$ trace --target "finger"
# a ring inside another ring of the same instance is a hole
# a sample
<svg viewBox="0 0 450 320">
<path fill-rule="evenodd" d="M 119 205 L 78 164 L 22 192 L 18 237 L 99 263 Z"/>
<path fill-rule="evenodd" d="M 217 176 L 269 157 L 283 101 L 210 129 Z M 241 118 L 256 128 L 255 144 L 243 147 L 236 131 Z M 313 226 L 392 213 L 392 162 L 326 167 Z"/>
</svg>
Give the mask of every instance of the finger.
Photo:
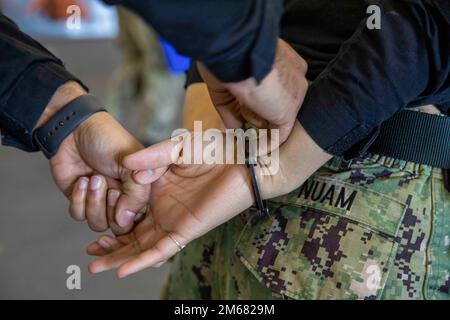
<svg viewBox="0 0 450 320">
<path fill-rule="evenodd" d="M 69 212 L 72 218 L 78 221 L 83 221 L 86 219 L 85 210 L 85 204 L 87 191 L 89 183 L 89 179 L 86 177 L 81 177 L 76 184 L 72 192 L 70 199 Z"/>
<path fill-rule="evenodd" d="M 134 225 L 130 223 L 129 225 L 125 227 L 121 227 L 120 225 L 116 223 L 115 214 L 115 209 L 119 199 L 121 195 L 120 191 L 116 189 L 110 189 L 109 191 L 108 189 L 107 200 L 107 219 L 109 227 L 113 233 L 113 234 L 117 236 L 120 235 L 130 232 Z"/>
<path fill-rule="evenodd" d="M 142 236 L 136 237 L 134 232 L 128 234 L 117 238 L 120 243 L 115 249 L 114 251 L 92 262 L 89 266 L 89 271 L 93 273 L 97 273 L 116 268 L 149 248 L 152 248 L 155 243 L 166 235 L 166 232 L 161 229 L 158 225 L 154 224 L 150 221 L 152 219 L 145 219 L 139 226 L 143 226 L 146 231 Z"/>
<path fill-rule="evenodd" d="M 221 117 L 224 124 L 227 128 L 232 128 L 234 129 L 241 128 L 244 122 L 244 121 L 240 115 L 240 107 L 239 103 L 235 97 L 227 90 L 225 85 L 218 80 L 202 63 L 198 62 L 197 65 L 199 71 L 202 77 L 207 84 L 209 93 L 212 101 L 217 111 Z"/>
<path fill-rule="evenodd" d="M 105 236 L 101 236 L 97 241 L 98 244 L 103 248 L 112 252 L 119 249 L 119 248 L 123 247 L 123 244 L 116 239 L 110 236 L 104 235 Z"/>
<path fill-rule="evenodd" d="M 132 176 L 132 172 L 131 171 L 127 173 L 127 177 L 124 179 L 122 187 L 122 193 L 120 196 L 115 209 L 115 220 L 118 225 L 119 226 L 130 231 L 134 224 L 135 219 L 140 212 L 145 209 L 148 203 L 150 196 L 151 186 L 150 184 L 142 185 L 135 182 Z"/>
<path fill-rule="evenodd" d="M 110 270 L 118 267 L 133 257 L 142 252 L 140 245 L 135 241 L 115 251 L 95 260 L 89 264 L 88 268 L 91 273 L 98 273 Z"/>
<path fill-rule="evenodd" d="M 100 175 L 96 175 L 91 177 L 87 193 L 86 206 L 86 218 L 87 218 L 89 227 L 94 231 L 99 232 L 105 232 L 108 228 L 106 209 L 107 186 L 106 181 L 104 177 Z"/>
<path fill-rule="evenodd" d="M 86 253 L 91 256 L 101 257 L 110 253 L 108 250 L 106 250 L 102 247 L 96 242 L 95 242 L 91 244 L 86 248 Z"/>
<path fill-rule="evenodd" d="M 125 228 L 129 228 L 134 222 L 138 213 L 145 207 L 149 200 L 151 186 L 150 183 L 161 176 L 165 171 L 167 166 L 178 161 L 183 144 L 178 139 L 165 141 L 126 157 L 123 162 L 124 166 L 130 170 L 152 170 L 145 172 L 139 172 L 133 176 L 130 171 L 128 176 L 123 179 L 123 187 L 122 194 L 119 199 L 115 211 L 115 219 L 118 225 Z"/>
<path fill-rule="evenodd" d="M 103 256 L 108 254 L 124 246 L 124 244 L 123 244 L 116 239 L 105 235 L 106 236 L 101 236 L 98 240 L 90 244 L 87 248 L 87 252 L 89 255 L 98 256 Z"/>
<path fill-rule="evenodd" d="M 112 178 L 107 176 L 105 176 L 105 178 L 107 183 L 108 189 L 120 189 L 122 185 L 121 181 L 117 179 Z"/>
<path fill-rule="evenodd" d="M 174 163 L 178 160 L 182 147 L 182 143 L 178 140 L 167 140 L 137 152 L 124 158 L 123 164 L 127 169 L 132 170 L 154 170 L 159 168 L 166 167 Z M 149 172 L 150 177 L 153 172 Z"/>
<path fill-rule="evenodd" d="M 110 238 L 116 241 L 117 245 L 118 246 L 113 246 L 113 251 L 115 251 L 124 246 L 136 241 L 136 234 L 139 234 L 140 231 L 143 235 L 143 232 L 141 231 L 145 230 L 145 232 L 151 232 L 156 234 L 157 228 L 154 226 L 156 226 L 152 220 L 151 216 L 147 215 L 145 215 L 139 223 L 135 225 L 135 227 L 132 232 L 127 233 L 122 235 L 119 235 L 113 238 L 109 237 Z"/>
<path fill-rule="evenodd" d="M 219 105 L 215 100 L 214 103 L 217 111 L 222 119 L 223 122 L 226 128 L 231 129 L 237 129 L 242 127 L 245 121 L 245 119 L 241 116 L 239 108 L 237 101 L 233 104 L 229 105 Z"/>
<path fill-rule="evenodd" d="M 133 179 L 136 183 L 141 184 L 151 184 L 156 181 L 164 175 L 167 171 L 169 167 L 163 167 L 158 169 L 152 170 L 141 170 L 133 171 Z"/>
<path fill-rule="evenodd" d="M 106 235 L 101 236 L 98 240 L 92 243 L 87 247 L 86 251 L 88 255 L 101 257 L 111 253 L 118 250 L 123 247 L 137 240 L 136 239 L 134 233 L 129 233 L 124 235 L 118 236 L 114 238 L 110 236 Z M 150 217 L 146 216 L 144 220 L 139 223 L 139 227 L 154 233 L 154 238 L 159 238 L 164 231 L 156 226 Z M 149 239 L 149 241 L 154 241 L 153 239 Z"/>
<path fill-rule="evenodd" d="M 159 265 L 167 260 L 179 252 L 180 248 L 176 244 L 170 236 L 166 235 L 160 240 L 150 249 L 142 253 L 126 262 L 120 266 L 117 272 L 119 278 L 123 278 L 137 272 L 141 271 L 146 268 Z M 172 234 L 173 238 L 177 236 Z M 181 244 L 179 237 L 177 239 Z"/>
<path fill-rule="evenodd" d="M 167 171 L 168 167 L 167 165 L 167 167 L 163 167 L 158 169 L 152 170 L 139 170 L 133 171 L 133 178 L 136 183 L 141 184 L 150 184 L 156 181 Z"/>
</svg>

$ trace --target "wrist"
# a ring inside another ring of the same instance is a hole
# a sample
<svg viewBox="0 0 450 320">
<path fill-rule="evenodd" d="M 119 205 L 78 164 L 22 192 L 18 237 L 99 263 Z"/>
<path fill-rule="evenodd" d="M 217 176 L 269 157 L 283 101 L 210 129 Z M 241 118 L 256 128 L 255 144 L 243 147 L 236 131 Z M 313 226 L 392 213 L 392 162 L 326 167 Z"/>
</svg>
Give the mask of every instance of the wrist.
<svg viewBox="0 0 450 320">
<path fill-rule="evenodd" d="M 279 149 L 279 157 L 274 157 L 270 159 L 263 157 L 260 158 L 257 172 L 259 175 L 262 192 L 265 199 L 269 199 L 290 193 L 299 187 L 313 174 L 328 161 L 332 158 L 332 155 L 328 154 L 318 145 L 314 141 L 300 124 L 297 120 L 292 132 L 287 141 L 282 144 Z"/>
<path fill-rule="evenodd" d="M 52 97 L 43 113 L 37 123 L 35 129 L 43 127 L 56 113 L 73 100 L 87 93 L 79 83 L 72 81 L 59 87 Z"/>
<path fill-rule="evenodd" d="M 251 180 L 250 172 L 246 165 L 233 165 L 233 168 L 239 178 L 239 184 L 235 186 L 237 190 L 240 190 L 239 195 L 240 193 L 241 201 L 236 201 L 244 204 L 240 209 L 239 207 L 239 212 L 242 212 L 255 204 L 255 195 L 253 189 L 252 178 Z"/>
<path fill-rule="evenodd" d="M 97 99 L 91 95 L 84 94 L 84 90 L 80 90 L 77 86 L 73 87 L 71 83 L 63 87 L 65 88 L 60 88 L 53 98 L 40 122 L 42 126 L 37 128 L 33 133 L 35 142 L 47 158 L 50 159 L 57 153 L 62 144 L 70 138 L 80 125 L 95 114 L 105 110 Z"/>
<path fill-rule="evenodd" d="M 75 157 L 80 153 L 80 149 L 82 149 L 82 146 L 92 143 L 92 132 L 96 127 L 98 128 L 99 123 L 107 123 L 112 117 L 106 112 L 100 112 L 93 114 L 85 120 L 72 132 L 62 141 L 60 146 L 55 156 L 50 159 L 50 162 L 59 162 L 62 155 L 70 154 L 72 158 Z"/>
<path fill-rule="evenodd" d="M 74 138 L 75 143 L 79 144 L 83 140 L 90 136 L 89 133 L 100 124 L 104 123 L 108 123 L 109 121 L 114 119 L 109 113 L 105 112 L 98 112 L 93 114 L 83 121 L 79 125 L 71 134 Z"/>
</svg>

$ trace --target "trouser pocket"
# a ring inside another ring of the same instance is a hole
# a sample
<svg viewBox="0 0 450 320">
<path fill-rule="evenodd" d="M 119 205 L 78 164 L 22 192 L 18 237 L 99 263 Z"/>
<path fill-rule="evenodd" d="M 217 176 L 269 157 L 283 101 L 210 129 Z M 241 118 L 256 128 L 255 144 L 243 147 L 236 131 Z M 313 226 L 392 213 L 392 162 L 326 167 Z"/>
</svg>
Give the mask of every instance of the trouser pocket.
<svg viewBox="0 0 450 320">
<path fill-rule="evenodd" d="M 264 218 L 252 218 L 242 232 L 235 249 L 240 260 L 261 283 L 275 292 L 294 299 L 380 299 L 397 249 L 396 236 L 406 208 L 405 204 L 385 195 L 341 181 L 315 175 L 300 188 L 289 194 L 270 201 L 271 216 Z"/>
</svg>

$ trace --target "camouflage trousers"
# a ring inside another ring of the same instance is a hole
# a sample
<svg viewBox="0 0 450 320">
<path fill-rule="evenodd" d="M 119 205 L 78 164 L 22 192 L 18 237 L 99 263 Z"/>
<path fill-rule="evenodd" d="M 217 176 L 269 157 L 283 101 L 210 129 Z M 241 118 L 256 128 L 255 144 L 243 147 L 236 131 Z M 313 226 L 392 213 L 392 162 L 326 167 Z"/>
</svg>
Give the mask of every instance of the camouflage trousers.
<svg viewBox="0 0 450 320">
<path fill-rule="evenodd" d="M 264 218 L 255 217 L 250 210 L 192 243 L 174 259 L 170 276 L 164 294 L 166 299 L 450 299 L 450 194 L 444 187 L 442 170 L 376 155 L 371 155 L 348 163 L 339 158 L 334 158 L 298 189 L 289 194 L 270 201 L 271 216 Z"/>
</svg>

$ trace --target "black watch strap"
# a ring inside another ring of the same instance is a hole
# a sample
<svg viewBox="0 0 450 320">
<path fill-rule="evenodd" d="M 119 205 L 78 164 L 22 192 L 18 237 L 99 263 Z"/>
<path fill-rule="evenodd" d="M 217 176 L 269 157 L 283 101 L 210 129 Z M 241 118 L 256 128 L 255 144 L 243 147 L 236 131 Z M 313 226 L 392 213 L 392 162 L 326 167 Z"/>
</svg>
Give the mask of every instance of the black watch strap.
<svg viewBox="0 0 450 320">
<path fill-rule="evenodd" d="M 82 122 L 92 115 L 98 112 L 105 111 L 99 100 L 95 97 L 91 95 L 83 95 L 70 102 L 54 115 L 45 125 L 34 132 L 34 140 L 40 149 L 48 159 L 52 158 L 58 151 L 59 147 L 66 137 L 70 135 Z"/>
</svg>

